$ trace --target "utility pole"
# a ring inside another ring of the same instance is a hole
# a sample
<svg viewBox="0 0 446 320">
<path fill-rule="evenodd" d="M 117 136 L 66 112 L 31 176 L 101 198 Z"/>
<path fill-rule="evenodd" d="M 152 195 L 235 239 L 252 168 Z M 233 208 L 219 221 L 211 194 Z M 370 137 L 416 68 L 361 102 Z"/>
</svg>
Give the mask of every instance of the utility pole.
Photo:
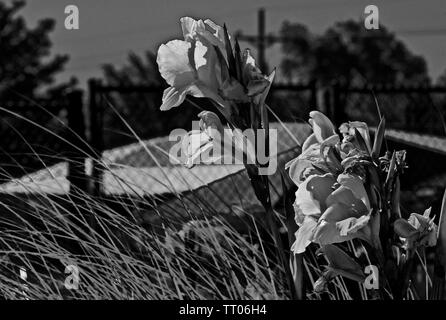
<svg viewBox="0 0 446 320">
<path fill-rule="evenodd" d="M 289 36 L 280 36 L 272 34 L 266 34 L 266 28 L 265 9 L 261 7 L 258 11 L 258 35 L 245 35 L 239 30 L 234 34 L 235 38 L 239 41 L 244 41 L 249 43 L 257 47 L 257 63 L 261 71 L 265 74 L 269 74 L 268 66 L 266 60 L 266 48 L 276 43 L 281 43 L 292 42 L 300 39 L 299 37 Z M 317 90 L 316 83 L 314 80 L 310 82 L 311 99 L 311 103 L 315 108 L 317 105 Z"/>
<path fill-rule="evenodd" d="M 268 73 L 268 65 L 267 67 L 265 52 L 268 45 L 270 45 L 267 38 L 266 34 L 265 11 L 263 7 L 258 10 L 258 35 L 243 35 L 241 31 L 236 32 L 235 36 L 238 40 L 247 42 L 257 47 L 258 64 L 262 72 L 266 74 Z"/>
<path fill-rule="evenodd" d="M 265 9 L 261 7 L 258 11 L 258 35 L 244 35 L 240 30 L 235 33 L 235 38 L 240 41 L 244 41 L 249 43 L 257 47 L 257 58 L 258 64 L 261 70 L 264 74 L 268 74 L 268 66 L 266 60 L 266 49 L 274 43 L 278 43 L 295 40 L 295 38 L 283 37 L 270 34 L 268 36 L 266 33 L 266 28 Z"/>
<path fill-rule="evenodd" d="M 264 8 L 260 8 L 258 12 L 258 39 L 257 43 L 258 53 L 259 64 L 260 70 L 266 74 L 268 73 L 265 53 L 266 45 L 265 29 L 266 25 L 265 20 L 265 12 Z"/>
</svg>

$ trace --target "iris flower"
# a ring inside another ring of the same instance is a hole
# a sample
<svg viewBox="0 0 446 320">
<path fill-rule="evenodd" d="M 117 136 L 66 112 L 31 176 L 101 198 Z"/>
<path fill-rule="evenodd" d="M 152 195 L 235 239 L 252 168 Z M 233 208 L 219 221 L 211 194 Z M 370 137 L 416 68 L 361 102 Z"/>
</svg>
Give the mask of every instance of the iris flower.
<svg viewBox="0 0 446 320">
<path fill-rule="evenodd" d="M 275 73 L 268 77 L 264 76 L 257 67 L 248 49 L 234 57 L 229 37 L 225 29 L 210 20 L 195 20 L 189 17 L 184 17 L 180 19 L 184 40 L 173 40 L 161 45 L 158 50 L 157 61 L 160 73 L 170 87 L 164 91 L 163 96 L 161 110 L 168 110 L 181 104 L 188 95 L 200 98 L 205 97 L 214 101 L 224 116 L 229 120 L 235 103 L 246 103 L 252 100 L 257 103 L 263 103 Z"/>
<path fill-rule="evenodd" d="M 185 156 L 185 162 L 186 167 L 190 168 L 197 164 L 234 163 L 242 164 L 244 159 L 238 156 L 244 157 L 248 163 L 255 163 L 255 151 L 254 146 L 250 140 L 238 129 L 233 130 L 224 127 L 217 114 L 210 111 L 203 111 L 197 115 L 200 119 L 199 126 L 199 130 L 192 130 L 182 138 L 182 151 Z"/>
<path fill-rule="evenodd" d="M 298 185 L 307 177 L 312 174 L 318 174 L 326 172 L 330 172 L 330 163 L 332 169 L 336 170 L 339 169 L 339 161 L 330 157 L 328 159 L 323 156 L 322 152 L 328 147 L 334 146 L 340 142 L 339 137 L 335 132 L 332 122 L 322 113 L 318 111 L 311 111 L 309 123 L 312 125 L 313 132 L 305 141 L 302 147 L 302 152 L 296 159 L 292 160 L 286 164 L 286 168 L 289 168 L 289 174 L 292 180 Z"/>
<path fill-rule="evenodd" d="M 370 242 L 371 238 L 371 230 L 368 225 L 371 210 L 369 200 L 362 181 L 357 176 L 346 174 L 339 175 L 337 179 L 332 174 L 312 175 L 300 184 L 299 188 L 296 193 L 296 200 L 294 204 L 296 216 L 296 222 L 300 227 L 296 233 L 296 240 L 291 249 L 296 253 L 302 253 L 311 242 L 315 242 L 321 245 L 343 242 L 356 238 L 360 238 Z"/>
<path fill-rule="evenodd" d="M 370 139 L 367 126 L 361 122 L 350 122 L 341 126 L 340 131 L 343 136 L 342 142 L 336 133 L 332 123 L 323 113 L 316 111 L 311 111 L 309 121 L 314 132 L 304 142 L 301 155 L 287 164 L 290 176 L 299 188 L 296 193 L 296 199 L 294 205 L 296 222 L 300 227 L 296 233 L 296 240 L 292 248 L 295 253 L 302 253 L 311 242 L 315 242 L 321 245 L 343 242 L 355 238 L 360 238 L 373 244 L 374 238 L 369 224 L 372 210 L 362 176 L 348 169 L 364 160 L 363 156 L 370 154 Z"/>
<path fill-rule="evenodd" d="M 161 45 L 158 50 L 157 61 L 160 73 L 169 86 L 163 94 L 161 110 L 168 110 L 182 104 L 188 95 L 199 98 L 207 98 L 214 102 L 219 111 L 231 125 L 231 129 L 224 129 L 217 115 L 208 111 L 200 113 L 200 129 L 188 133 L 183 140 L 182 150 L 186 155 L 185 166 L 190 167 L 200 162 L 215 163 L 222 159 L 221 155 L 214 156 L 209 154 L 221 145 L 225 150 L 235 145 L 237 155 L 242 154 L 249 164 L 257 164 L 253 144 L 241 131 L 249 128 L 260 129 L 256 126 L 260 121 L 250 124 L 253 109 L 255 115 L 262 115 L 266 114 L 264 103 L 274 77 L 274 71 L 268 77 L 262 74 L 249 50 L 241 52 L 237 42 L 233 49 L 228 32 L 225 27 L 221 27 L 210 20 L 198 20 L 188 17 L 182 17 L 180 21 L 184 40 L 173 40 Z M 222 140 L 233 141 L 233 145 L 223 144 Z M 262 118 L 262 125 L 268 127 L 268 121 Z M 242 164 L 244 159 L 235 159 Z M 213 125 L 208 122 L 212 117 Z"/>
<path fill-rule="evenodd" d="M 433 221 L 435 219 L 429 217 L 431 212 L 431 208 L 425 210 L 424 215 L 421 215 L 413 212 L 407 220 L 403 219 L 399 219 L 395 221 L 394 226 L 395 231 L 400 237 L 404 239 L 404 245 L 408 250 L 417 246 L 435 246 L 437 241 L 437 227 Z"/>
</svg>

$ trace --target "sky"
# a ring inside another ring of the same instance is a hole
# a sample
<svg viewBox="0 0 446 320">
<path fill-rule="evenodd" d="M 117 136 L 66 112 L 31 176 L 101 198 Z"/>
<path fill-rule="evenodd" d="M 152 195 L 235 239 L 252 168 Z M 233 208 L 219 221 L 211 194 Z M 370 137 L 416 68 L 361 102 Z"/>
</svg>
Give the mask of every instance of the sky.
<svg viewBox="0 0 446 320">
<path fill-rule="evenodd" d="M 266 32 L 276 34 L 284 21 L 305 23 L 313 33 L 321 33 L 336 22 L 352 18 L 356 19 L 364 17 L 364 8 L 371 3 L 379 8 L 380 22 L 396 33 L 399 38 L 403 40 L 412 52 L 423 55 L 427 62 L 430 75 L 435 79 L 446 70 L 446 0 L 264 0 L 138 0 L 28 0 L 26 7 L 20 12 L 32 27 L 39 19 L 50 17 L 56 19 L 56 26 L 51 36 L 54 44 L 53 53 L 70 54 L 70 59 L 64 71 L 58 76 L 58 80 L 66 80 L 73 76 L 79 79 L 81 87 L 85 87 L 86 82 L 90 77 L 101 77 L 101 64 L 108 63 L 123 65 L 129 52 L 141 53 L 147 50 L 156 51 L 160 44 L 174 38 L 180 38 L 179 17 L 190 16 L 198 18 L 209 18 L 220 24 L 226 23 L 231 33 L 240 30 L 245 34 L 257 34 L 257 9 L 263 7 L 266 12 Z M 66 30 L 64 26 L 65 15 L 64 10 L 67 5 L 76 5 L 79 9 L 79 30 Z M 280 64 L 280 44 L 268 49 L 266 56 L 270 67 Z M 248 43 L 241 47 L 249 47 Z"/>
</svg>

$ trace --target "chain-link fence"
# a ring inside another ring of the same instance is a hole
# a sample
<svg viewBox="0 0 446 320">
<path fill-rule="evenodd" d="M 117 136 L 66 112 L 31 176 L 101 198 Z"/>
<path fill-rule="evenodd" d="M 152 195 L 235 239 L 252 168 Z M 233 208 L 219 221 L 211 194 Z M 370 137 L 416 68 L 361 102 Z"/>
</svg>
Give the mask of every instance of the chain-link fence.
<svg viewBox="0 0 446 320">
<path fill-rule="evenodd" d="M 71 170 L 67 170 L 68 179 L 82 185 L 82 179 L 75 179 L 85 174 L 84 157 L 93 157 L 90 181 L 94 186 L 93 192 L 111 195 L 116 194 L 127 195 L 159 194 L 172 192 L 167 180 L 175 178 L 173 185 L 184 186 L 180 193 L 229 176 L 236 168 L 197 168 L 191 171 L 178 164 L 172 164 L 168 154 L 171 144 L 166 137 L 172 129 L 182 128 L 190 131 L 192 123 L 202 109 L 213 110 L 212 104 L 204 99 L 189 99 L 181 106 L 166 112 L 159 110 L 163 88 L 142 86 L 124 87 L 113 87 L 90 82 L 90 138 L 88 147 L 81 145 L 78 151 L 70 144 L 73 140 L 75 148 L 80 140 L 73 137 L 72 130 L 80 136 L 84 136 L 83 120 L 69 120 L 82 118 L 78 108 L 70 107 L 67 101 L 63 104 L 14 105 L 4 104 L 1 126 L 3 140 L 2 169 L 4 178 L 17 177 L 62 161 L 69 162 Z M 408 150 L 408 165 L 403 184 L 405 197 L 408 203 L 428 204 L 437 202 L 445 185 L 446 169 L 444 165 L 446 152 L 444 136 L 433 136 L 432 133 L 441 133 L 445 97 L 444 88 L 433 87 L 425 88 L 387 87 L 383 86 L 354 88 L 335 87 L 328 99 L 324 94 L 324 102 L 332 102 L 323 107 L 338 125 L 342 119 L 365 121 L 373 127 L 378 123 L 377 102 L 380 111 L 387 119 L 387 148 Z M 270 117 L 272 122 L 278 118 L 289 123 L 288 129 L 281 131 L 278 137 L 281 144 L 288 142 L 279 152 L 302 143 L 310 127 L 301 123 L 308 118 L 308 111 L 321 107 L 318 103 L 315 82 L 302 85 L 284 84 L 273 86 L 267 101 L 272 110 Z M 287 139 L 291 133 L 298 137 L 297 141 Z M 83 104 L 81 100 L 70 105 Z M 296 122 L 303 125 L 290 125 Z"/>
<path fill-rule="evenodd" d="M 83 177 L 83 163 L 85 156 L 83 149 L 86 145 L 84 133 L 85 129 L 82 105 L 82 94 L 79 90 L 68 94 L 62 101 L 38 100 L 27 100 L 5 101 L 0 103 L 0 135 L 1 139 L 0 146 L 0 181 L 3 183 L 55 165 L 64 161 L 70 163 L 70 176 L 77 181 L 86 181 Z"/>
<path fill-rule="evenodd" d="M 92 142 L 99 154 L 103 152 L 109 165 L 114 167 L 113 174 L 119 173 L 119 179 L 137 181 L 138 186 L 143 186 L 154 182 L 160 170 L 155 166 L 159 165 L 166 167 L 171 165 L 166 154 L 168 150 L 167 146 L 153 147 L 151 138 L 167 136 L 174 129 L 180 129 L 191 130 L 192 122 L 198 119 L 197 114 L 203 110 L 218 112 L 211 102 L 205 99 L 188 98 L 180 107 L 167 111 L 160 111 L 162 93 L 164 88 L 155 86 L 108 86 L 94 80 L 90 82 L 90 105 L 92 124 Z M 316 89 L 315 82 L 305 84 L 280 84 L 272 87 L 267 102 L 271 109 L 271 121 L 301 122 L 308 117 L 309 110 L 316 107 Z M 97 168 L 93 178 L 98 181 L 97 188 L 103 193 L 111 188 L 105 184 L 112 184 L 116 177 L 110 175 L 110 171 Z M 141 149 L 140 139 L 146 143 L 146 147 Z"/>
<path fill-rule="evenodd" d="M 341 122 L 347 119 L 352 119 L 364 121 L 373 126 L 379 124 L 379 114 L 385 117 L 387 126 L 389 128 L 421 133 L 440 135 L 446 135 L 446 128 L 444 119 L 446 108 L 446 87 L 432 86 L 401 86 L 385 85 L 346 87 L 335 84 L 333 87 L 333 117 L 337 122 Z"/>
<path fill-rule="evenodd" d="M 364 121 L 371 126 L 378 126 L 380 115 L 386 118 L 387 142 L 385 146 L 390 150 L 406 149 L 408 168 L 403 176 L 402 185 L 402 199 L 407 212 L 421 212 L 432 204 L 438 213 L 441 203 L 441 199 L 446 186 L 446 128 L 445 124 L 446 104 L 446 87 L 436 86 L 405 86 L 383 85 L 347 87 L 336 84 L 332 88 L 331 118 L 338 124 L 348 120 Z"/>
</svg>

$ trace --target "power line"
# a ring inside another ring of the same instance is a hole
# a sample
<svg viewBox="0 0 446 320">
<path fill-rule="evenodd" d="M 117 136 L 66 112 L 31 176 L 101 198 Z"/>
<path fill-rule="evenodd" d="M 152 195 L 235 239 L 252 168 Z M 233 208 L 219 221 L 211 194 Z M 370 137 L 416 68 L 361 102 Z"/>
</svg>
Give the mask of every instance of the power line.
<svg viewBox="0 0 446 320">
<path fill-rule="evenodd" d="M 158 30 L 172 25 L 170 21 L 158 23 L 147 26 L 141 26 L 123 29 L 119 30 L 116 32 L 103 32 L 101 33 L 84 35 L 74 39 L 69 39 L 71 45 L 73 40 L 78 41 L 86 41 L 91 40 L 96 41 L 102 38 L 109 39 L 111 38 L 115 40 L 118 38 L 123 38 L 129 36 L 140 36 L 151 35 L 160 31 Z M 219 12 L 219 16 L 229 16 L 231 17 L 243 15 L 252 10 L 251 8 L 247 8 L 242 10 L 237 9 L 233 9 L 223 12 Z M 62 42 L 58 41 L 59 45 Z"/>
<path fill-rule="evenodd" d="M 259 65 L 264 72 L 266 72 L 267 66 L 265 52 L 268 46 L 276 43 L 280 43 L 294 41 L 299 38 L 295 37 L 279 36 L 271 34 L 266 34 L 265 12 L 264 8 L 258 10 L 258 35 L 246 35 L 239 31 L 235 32 L 235 38 L 242 41 L 245 41 L 254 45 L 257 47 Z M 398 30 L 393 32 L 398 35 L 417 36 L 441 36 L 446 35 L 446 28 L 440 28 L 412 29 Z M 117 50 L 112 52 L 108 51 L 103 53 L 91 54 L 77 57 L 74 61 L 81 61 L 93 58 L 108 57 L 116 57 L 128 52 L 131 50 Z M 87 69 L 89 65 L 83 64 L 80 66 L 66 68 L 72 70 Z M 148 46 L 141 46 L 130 49 L 133 50 L 149 50 Z M 380 34 L 374 33 L 374 30 L 370 30 L 370 37 L 380 37 Z M 95 65 L 90 67 L 99 67 L 99 64 L 95 63 Z M 152 32 L 145 32 L 148 34 Z M 126 31 L 130 31 L 128 28 Z"/>
<path fill-rule="evenodd" d="M 446 28 L 433 28 L 429 29 L 407 30 L 394 31 L 396 34 L 401 35 L 423 36 L 429 36 L 434 35 L 432 36 L 440 35 L 438 36 L 445 35 L 446 35 Z"/>
</svg>

